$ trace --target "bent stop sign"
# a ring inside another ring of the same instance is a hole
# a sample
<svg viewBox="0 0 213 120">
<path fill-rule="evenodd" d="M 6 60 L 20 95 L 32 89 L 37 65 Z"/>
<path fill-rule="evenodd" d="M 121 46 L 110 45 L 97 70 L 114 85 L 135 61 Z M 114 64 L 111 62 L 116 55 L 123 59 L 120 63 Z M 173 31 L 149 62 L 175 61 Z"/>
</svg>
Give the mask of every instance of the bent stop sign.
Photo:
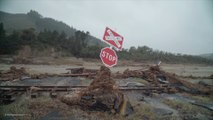
<svg viewBox="0 0 213 120">
<path fill-rule="evenodd" d="M 100 57 L 102 61 L 105 65 L 105 66 L 110 67 L 112 67 L 117 64 L 117 60 L 118 60 L 116 52 L 112 49 L 108 47 L 106 47 L 102 49 L 100 55 Z"/>
</svg>

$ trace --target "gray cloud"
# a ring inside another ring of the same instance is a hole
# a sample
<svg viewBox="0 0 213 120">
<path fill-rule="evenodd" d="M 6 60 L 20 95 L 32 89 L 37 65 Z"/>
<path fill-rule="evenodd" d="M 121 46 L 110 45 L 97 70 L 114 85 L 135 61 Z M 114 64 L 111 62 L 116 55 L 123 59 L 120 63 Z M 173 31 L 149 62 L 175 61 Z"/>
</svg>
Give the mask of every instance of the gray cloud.
<svg viewBox="0 0 213 120">
<path fill-rule="evenodd" d="M 32 9 L 37 11 L 46 17 L 50 17 L 58 20 L 63 21 L 69 25 L 81 30 L 90 31 L 91 34 L 101 39 L 103 35 L 105 27 L 108 26 L 124 36 L 125 39 L 123 47 L 128 48 L 131 46 L 139 46 L 146 45 L 156 49 L 176 53 L 195 54 L 208 53 L 213 52 L 213 5 L 211 0 L 175 0 L 171 1 L 167 0 L 146 0 L 142 1 L 120 0 L 72 0 L 74 1 L 66 0 L 38 0 L 34 1 L 28 0 L 4 0 L 6 1 L 1 1 L 0 10 L 13 13 L 25 13 Z"/>
</svg>

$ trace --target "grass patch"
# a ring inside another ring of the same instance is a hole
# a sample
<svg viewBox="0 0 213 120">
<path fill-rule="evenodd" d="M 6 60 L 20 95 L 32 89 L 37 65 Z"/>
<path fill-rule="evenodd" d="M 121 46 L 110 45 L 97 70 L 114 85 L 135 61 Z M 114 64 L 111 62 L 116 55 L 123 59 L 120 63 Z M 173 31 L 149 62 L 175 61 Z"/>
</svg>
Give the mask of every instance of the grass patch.
<svg viewBox="0 0 213 120">
<path fill-rule="evenodd" d="M 81 107 L 76 105 L 72 106 L 67 105 L 63 103 L 58 103 L 60 104 L 58 110 L 60 110 L 61 115 L 65 118 L 67 119 L 86 120 L 126 120 L 125 117 L 122 116 L 118 114 L 113 114 L 109 112 L 95 111 L 86 110 L 82 110 Z"/>
<path fill-rule="evenodd" d="M 157 118 L 157 117 L 153 111 L 152 107 L 149 105 L 144 103 L 140 103 L 134 107 L 134 112 L 128 116 L 123 116 L 119 114 L 115 114 L 108 112 L 95 111 L 83 110 L 78 106 L 65 106 L 61 105 L 62 109 L 61 110 L 62 114 L 68 118 L 72 117 L 72 119 L 80 119 L 85 120 L 83 119 L 100 120 L 141 120 L 145 119 L 150 120 L 156 120 Z"/>
<path fill-rule="evenodd" d="M 189 97 L 191 97 L 191 98 L 197 101 L 207 103 L 212 103 L 213 105 L 213 96 L 211 95 L 207 97 L 208 96 L 204 96 L 194 95 Z"/>
<path fill-rule="evenodd" d="M 1 105 L 0 108 L 0 119 L 6 116 L 4 115 L 7 114 L 25 114 L 28 116 L 21 116 L 23 117 L 15 116 L 14 119 L 33 120 L 35 120 L 48 113 L 50 109 L 54 108 L 55 104 L 54 103 L 50 98 L 46 97 L 40 97 L 35 99 L 25 98 L 24 96 L 24 98 L 17 100 L 14 102 L 10 104 L 6 105 Z"/>
<path fill-rule="evenodd" d="M 33 99 L 30 99 L 29 103 L 28 108 L 30 112 L 31 114 L 32 112 L 32 117 L 36 119 L 38 119 L 43 116 L 47 114 L 49 111 L 50 113 L 50 110 L 57 107 L 57 103 L 56 105 L 55 103 L 51 98 L 44 96 L 42 97 L 37 98 Z"/>
<path fill-rule="evenodd" d="M 25 99 L 21 99 L 23 100 L 19 100 L 12 103 L 8 105 L 1 105 L 0 108 L 0 119 L 6 116 L 6 114 L 26 114 L 30 115 L 30 111 L 29 113 L 28 108 L 29 102 Z M 23 118 L 22 116 L 22 119 L 31 119 L 27 117 L 28 118 Z"/>
<path fill-rule="evenodd" d="M 174 109 L 178 110 L 179 114 L 182 116 L 187 115 L 188 117 L 188 115 L 192 116 L 196 116 L 197 114 L 201 114 L 209 116 L 211 116 L 211 111 L 208 110 L 204 108 L 193 105 L 189 103 L 177 100 L 174 100 L 166 99 L 162 101 L 163 103 L 169 106 Z"/>
<path fill-rule="evenodd" d="M 145 119 L 150 120 L 156 120 L 157 118 L 156 114 L 154 113 L 153 108 L 151 105 L 143 103 L 138 103 L 140 104 L 135 105 L 134 109 L 134 113 L 128 116 L 127 119 L 130 120 L 141 120 Z"/>
</svg>

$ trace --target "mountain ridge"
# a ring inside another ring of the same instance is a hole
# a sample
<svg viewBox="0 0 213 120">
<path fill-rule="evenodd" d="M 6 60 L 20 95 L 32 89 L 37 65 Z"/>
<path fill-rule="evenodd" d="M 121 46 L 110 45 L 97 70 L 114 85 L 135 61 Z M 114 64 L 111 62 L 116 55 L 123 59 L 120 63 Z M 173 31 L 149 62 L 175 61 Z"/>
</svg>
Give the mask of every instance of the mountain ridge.
<svg viewBox="0 0 213 120">
<path fill-rule="evenodd" d="M 32 55 L 36 56 L 40 55 L 37 51 L 42 52 L 44 56 L 49 55 L 54 51 L 54 54 L 59 54 L 56 56 L 74 56 L 78 58 L 80 57 L 85 58 L 98 58 L 102 47 L 108 46 L 104 42 L 90 35 L 88 31 L 87 32 L 76 30 L 78 29 L 73 28 L 66 24 L 61 21 L 58 21 L 52 18 L 48 18 L 44 17 L 35 11 L 32 10 L 26 14 L 12 14 L 4 12 L 0 12 L 0 33 L 2 37 L 0 37 L 0 54 L 18 54 L 20 50 L 24 49 L 25 47 L 29 46 L 33 54 Z M 158 50 L 155 50 L 146 46 L 138 46 L 137 48 L 132 46 L 128 49 L 122 49 L 122 51 L 117 52 L 119 59 L 139 61 L 150 61 L 148 62 L 159 60 L 169 63 L 198 63 L 209 64 L 213 65 L 213 60 L 201 57 L 201 56 L 196 55 L 175 54 Z M 9 32 L 13 32 L 10 35 Z M 74 36 L 71 35 L 74 34 Z"/>
<path fill-rule="evenodd" d="M 30 28 L 33 28 L 38 32 L 46 30 L 44 29 L 52 31 L 57 30 L 55 31 L 63 32 L 63 31 L 69 36 L 73 36 L 77 30 L 77 29 L 74 28 L 61 21 L 56 20 L 52 18 L 47 17 L 43 17 L 41 14 L 36 11 L 32 10 L 29 11 L 31 12 L 25 13 L 9 13 L 2 11 L 0 11 L 0 22 L 2 22 L 7 33 L 8 34 L 12 33 L 14 31 L 19 31 Z M 88 44 L 91 45 L 95 45 L 99 44 L 102 45 L 106 45 L 101 40 L 91 35 L 89 35 L 88 40 Z"/>
</svg>

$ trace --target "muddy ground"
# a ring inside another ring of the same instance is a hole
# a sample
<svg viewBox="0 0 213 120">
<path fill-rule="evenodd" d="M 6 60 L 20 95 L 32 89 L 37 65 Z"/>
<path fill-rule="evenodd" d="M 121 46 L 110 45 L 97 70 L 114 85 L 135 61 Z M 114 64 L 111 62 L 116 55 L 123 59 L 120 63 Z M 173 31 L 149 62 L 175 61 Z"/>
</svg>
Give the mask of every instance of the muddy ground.
<svg viewBox="0 0 213 120">
<path fill-rule="evenodd" d="M 70 68 L 83 67 L 90 69 L 99 69 L 99 68 L 102 64 L 94 62 L 85 62 L 80 65 L 71 64 L 65 65 L 44 65 L 24 64 L 8 64 L 0 63 L 0 70 L 7 70 L 12 66 L 19 67 L 17 68 L 24 67 L 25 67 L 29 73 L 63 73 L 67 72 L 66 68 Z M 176 73 L 177 75 L 186 76 L 191 76 L 189 75 L 198 76 L 208 76 L 212 74 L 213 74 L 213 66 L 203 65 L 193 64 L 195 65 L 186 64 L 188 65 L 178 64 L 170 64 L 162 63 L 161 66 L 162 69 L 169 72 Z M 122 72 L 126 69 L 128 68 L 132 70 L 141 69 L 145 69 L 150 68 L 148 67 L 154 64 L 152 63 L 133 63 L 130 65 L 125 65 L 119 64 L 111 69 L 112 72 L 118 72 L 116 71 Z"/>
<path fill-rule="evenodd" d="M 20 96 L 18 96 L 16 101 L 8 105 L 1 105 L 0 108 L 2 112 L 1 116 L 3 120 L 10 120 L 14 118 L 10 114 L 18 115 L 20 114 L 24 116 L 14 117 L 16 118 L 29 120 L 33 119 L 44 120 L 60 119 L 58 120 L 101 120 L 99 119 L 108 120 L 212 120 L 213 118 L 212 110 L 191 104 L 195 101 L 200 102 L 209 105 L 211 108 L 213 104 L 213 97 L 211 96 L 194 95 L 183 93 L 168 94 L 166 93 L 159 94 L 155 93 L 150 96 L 145 95 L 139 91 L 125 91 L 124 94 L 128 96 L 129 100 L 132 105 L 134 109 L 133 113 L 127 116 L 123 116 L 118 114 L 108 112 L 96 111 L 84 110 L 77 106 L 70 106 L 63 103 L 58 99 L 51 99 L 48 93 L 44 93 L 40 94 L 37 98 L 32 99 L 28 94 L 23 94 Z M 31 79 L 27 79 L 22 81 L 17 81 L 9 85 L 73 85 L 81 85 L 82 83 L 78 81 L 87 81 L 82 84 L 87 85 L 92 81 L 84 79 L 79 77 L 75 78 L 54 77 L 52 78 L 46 78 L 35 80 Z M 143 83 L 145 81 L 142 79 L 131 79 L 129 78 L 123 81 L 121 80 L 117 80 L 117 84 L 123 85 L 124 81 L 135 81 Z M 62 93 L 57 93 L 60 95 L 72 95 L 72 92 L 64 92 Z"/>
<path fill-rule="evenodd" d="M 18 68 L 24 67 L 28 73 L 33 74 L 44 74 L 42 73 L 57 74 L 66 73 L 69 71 L 65 69 L 68 68 L 77 68 L 82 67 L 90 69 L 100 69 L 98 68 L 102 65 L 100 62 L 86 61 L 82 62 L 82 60 L 79 60 L 81 64 L 70 64 L 66 65 L 62 64 L 58 65 L 50 65 L 44 64 L 44 65 L 24 64 L 10 64 L 0 63 L 0 71 L 3 70 L 9 70 L 11 66 L 14 66 Z M 167 72 L 174 73 L 181 76 L 188 76 L 201 77 L 205 77 L 209 76 L 213 74 L 213 66 L 204 65 L 192 64 L 194 65 L 186 64 L 187 65 L 181 64 L 170 64 L 162 63 L 160 67 L 161 67 L 161 69 L 166 71 Z M 122 63 L 121 61 L 118 65 L 110 69 L 114 73 L 118 72 L 121 73 L 128 68 L 128 69 L 133 70 L 144 69 L 144 70 L 149 68 L 151 65 L 155 65 L 152 63 L 139 63 L 131 62 L 131 64 L 129 65 L 122 65 Z M 208 84 L 213 85 L 213 83 L 211 79 L 199 78 L 195 79 L 190 77 L 185 79 L 189 81 L 189 82 L 196 83 L 200 82 L 198 81 L 203 81 Z"/>
<path fill-rule="evenodd" d="M 32 99 L 29 95 L 25 94 L 18 96 L 16 101 L 11 104 L 7 105 L 1 105 L 0 108 L 1 112 L 0 117 L 5 120 L 10 119 L 33 119 L 46 120 L 50 119 L 85 120 L 134 120 L 178 120 L 213 120 L 213 111 L 209 109 L 199 106 L 192 104 L 196 101 L 204 104 L 210 107 L 213 107 L 213 98 L 212 93 L 210 96 L 202 95 L 194 95 L 186 93 L 177 93 L 169 94 L 165 93 L 159 94 L 155 93 L 148 96 L 139 91 L 125 91 L 124 94 L 128 96 L 129 100 L 132 105 L 134 109 L 134 113 L 127 116 L 122 116 L 116 113 L 113 113 L 97 111 L 83 110 L 77 106 L 69 106 L 63 103 L 58 99 L 51 99 L 47 93 L 42 93 L 38 98 Z M 213 79 L 206 79 L 201 77 L 209 76 L 213 74 L 213 66 L 203 65 L 193 65 L 171 64 L 162 64 L 160 68 L 170 73 L 174 73 L 180 76 L 187 76 L 184 80 L 192 82 L 198 84 L 201 80 L 212 87 L 213 83 Z M 54 65 L 50 65 L 16 64 L 10 64 L 0 63 L 0 70 L 9 70 L 10 66 L 14 66 L 18 68 L 25 67 L 28 73 L 32 74 L 49 73 L 53 74 L 67 73 L 66 68 L 70 68 L 83 67 L 93 69 L 99 69 L 101 63 L 92 61 L 83 63 L 81 59 L 78 64 L 70 64 L 66 65 L 62 64 Z M 89 85 L 93 79 L 82 77 L 63 77 L 53 76 L 55 77 L 50 77 L 35 79 L 28 78 L 23 80 L 1 82 L 0 85 L 68 85 Z M 142 63 L 133 63 L 133 61 L 131 65 L 121 65 L 124 63 L 120 62 L 116 67 L 110 69 L 114 73 L 118 72 L 122 73 L 125 69 L 129 68 L 131 70 L 143 69 L 147 69 L 154 64 L 150 63 L 146 64 Z M 150 84 L 147 81 L 141 78 L 123 78 L 121 79 L 115 79 L 117 85 L 122 86 L 129 82 L 137 82 L 146 85 Z M 61 95 L 72 94 L 72 92 L 65 92 L 60 94 Z M 20 115 L 15 117 L 10 114 Z M 197 78 L 187 77 L 188 76 L 193 76 Z"/>
</svg>

